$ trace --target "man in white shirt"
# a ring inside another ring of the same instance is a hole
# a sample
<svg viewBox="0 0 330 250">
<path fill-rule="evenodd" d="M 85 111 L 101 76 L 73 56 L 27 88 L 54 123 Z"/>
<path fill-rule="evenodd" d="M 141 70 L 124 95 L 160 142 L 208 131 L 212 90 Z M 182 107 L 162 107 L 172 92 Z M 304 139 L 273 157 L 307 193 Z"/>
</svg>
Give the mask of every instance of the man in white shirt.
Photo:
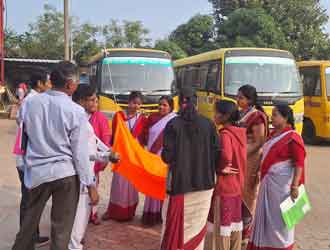
<svg viewBox="0 0 330 250">
<path fill-rule="evenodd" d="M 22 121 L 24 130 L 27 140 L 27 144 L 24 157 L 24 184 L 29 190 L 27 210 L 12 250 L 35 250 L 33 235 L 37 229 L 42 212 L 48 200 L 52 196 L 51 227 L 51 234 L 52 238 L 50 249 L 55 250 L 67 249 L 75 217 L 79 196 L 80 183 L 86 186 L 92 205 L 97 204 L 99 199 L 95 186 L 95 180 L 93 171 L 89 166 L 87 117 L 83 108 L 75 103 L 70 98 L 77 88 L 79 82 L 78 69 L 74 64 L 65 61 L 59 63 L 50 78 L 54 88 L 27 100 L 19 111 L 18 121 Z"/>
</svg>

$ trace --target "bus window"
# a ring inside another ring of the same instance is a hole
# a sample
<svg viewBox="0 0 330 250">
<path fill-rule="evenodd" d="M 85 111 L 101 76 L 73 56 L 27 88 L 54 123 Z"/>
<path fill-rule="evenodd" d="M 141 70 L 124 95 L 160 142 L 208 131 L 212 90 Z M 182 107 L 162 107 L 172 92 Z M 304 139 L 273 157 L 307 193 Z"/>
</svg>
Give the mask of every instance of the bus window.
<svg viewBox="0 0 330 250">
<path fill-rule="evenodd" d="M 186 67 L 184 71 L 184 74 L 182 87 L 192 87 L 193 75 L 193 71 L 191 67 Z"/>
<path fill-rule="evenodd" d="M 217 63 L 212 63 L 214 64 L 209 64 L 208 73 L 207 75 L 206 88 L 209 91 L 216 92 L 220 92 L 221 88 L 220 89 L 221 83 L 222 82 L 217 79 L 220 79 L 220 75 L 221 75 L 219 71 L 220 69 L 220 65 Z"/>
<path fill-rule="evenodd" d="M 162 92 L 170 91 L 174 80 L 174 75 L 171 60 L 169 59 L 150 58 L 128 57 L 110 57 L 103 59 L 103 63 L 100 65 L 102 70 L 100 78 L 102 82 L 102 92 L 105 93 L 111 94 L 115 93 L 126 94 L 133 90 L 138 90 L 144 92 L 160 91 Z"/>
<path fill-rule="evenodd" d="M 321 94 L 320 74 L 320 67 L 318 66 L 314 67 L 309 67 L 301 68 L 301 70 L 300 71 L 304 87 L 304 96 L 321 96 L 322 92 Z"/>
<path fill-rule="evenodd" d="M 300 96 L 302 93 L 301 85 L 299 79 L 295 62 L 292 58 L 273 57 L 263 56 L 235 56 L 225 58 L 225 76 L 224 90 L 225 94 L 235 96 L 238 90 L 243 84 L 248 84 L 255 86 L 259 94 L 266 96 L 276 96 L 280 95 L 291 96 Z"/>
<path fill-rule="evenodd" d="M 191 73 L 191 77 L 190 79 L 191 81 L 189 85 L 190 85 L 194 88 L 197 89 L 201 89 L 202 84 L 199 76 L 199 65 L 194 65 L 196 66 L 192 66 L 189 71 Z"/>
<path fill-rule="evenodd" d="M 176 91 L 182 88 L 183 81 L 184 69 L 185 68 L 179 68 L 175 70 L 176 82 L 175 91 Z"/>
<path fill-rule="evenodd" d="M 200 88 L 203 90 L 207 88 L 207 84 L 208 70 L 209 69 L 208 65 L 203 64 L 203 65 L 200 66 L 199 71 L 199 77 L 201 84 Z"/>
<path fill-rule="evenodd" d="M 199 66 L 197 65 L 192 65 L 194 66 L 189 66 L 184 69 L 184 75 L 182 85 L 181 87 L 183 87 L 199 89 L 201 88 L 201 83 L 199 77 Z"/>
</svg>

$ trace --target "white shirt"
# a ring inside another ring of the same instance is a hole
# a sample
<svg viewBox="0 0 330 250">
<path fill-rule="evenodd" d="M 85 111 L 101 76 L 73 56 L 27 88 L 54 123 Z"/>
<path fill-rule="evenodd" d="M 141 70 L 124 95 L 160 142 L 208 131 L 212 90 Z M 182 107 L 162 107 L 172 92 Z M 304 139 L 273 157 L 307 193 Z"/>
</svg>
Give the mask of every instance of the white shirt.
<svg viewBox="0 0 330 250">
<path fill-rule="evenodd" d="M 24 156 L 25 173 L 24 178 L 24 182 L 28 189 L 34 188 L 44 183 L 50 182 L 72 176 L 78 175 L 80 180 L 84 185 L 89 186 L 95 184 L 94 171 L 90 168 L 89 163 L 88 144 L 86 140 L 88 137 L 88 130 L 87 126 L 88 122 L 85 112 L 82 107 L 73 102 L 65 93 L 53 90 L 49 90 L 44 93 L 39 94 L 32 98 L 26 99 L 19 111 L 19 121 L 23 121 L 28 139 L 28 143 L 26 153 Z"/>
</svg>

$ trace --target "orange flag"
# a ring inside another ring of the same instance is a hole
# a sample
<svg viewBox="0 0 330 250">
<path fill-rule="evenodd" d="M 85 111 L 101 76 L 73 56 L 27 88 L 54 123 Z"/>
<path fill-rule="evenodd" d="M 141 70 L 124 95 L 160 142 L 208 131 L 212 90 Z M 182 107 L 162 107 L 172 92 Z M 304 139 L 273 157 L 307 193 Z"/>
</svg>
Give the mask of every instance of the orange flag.
<svg viewBox="0 0 330 250">
<path fill-rule="evenodd" d="M 118 118 L 113 148 L 114 151 L 120 153 L 120 162 L 113 165 L 113 171 L 117 172 L 129 180 L 135 187 L 139 191 L 155 199 L 164 200 L 166 189 L 166 179 L 168 168 L 167 166 L 158 155 L 151 153 L 143 148 L 130 132 L 121 117 L 116 117 Z"/>
</svg>

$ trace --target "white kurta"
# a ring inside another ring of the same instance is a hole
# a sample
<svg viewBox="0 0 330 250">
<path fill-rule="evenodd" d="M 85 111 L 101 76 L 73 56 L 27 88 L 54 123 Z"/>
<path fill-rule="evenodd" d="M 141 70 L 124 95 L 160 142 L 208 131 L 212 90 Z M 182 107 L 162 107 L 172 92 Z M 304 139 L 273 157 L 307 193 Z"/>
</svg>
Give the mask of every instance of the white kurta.
<svg viewBox="0 0 330 250">
<path fill-rule="evenodd" d="M 87 187 L 81 184 L 79 200 L 75 219 L 68 248 L 70 250 L 82 250 L 83 246 L 81 243 L 88 225 L 90 215 L 92 207 L 90 204 L 91 203 L 87 188 Z M 108 162 L 110 153 L 109 149 L 106 151 L 97 151 L 100 150 L 105 150 L 104 145 L 98 146 L 99 141 L 96 137 L 93 129 L 90 123 L 88 123 L 88 128 L 89 132 L 88 139 L 88 144 L 90 159 L 89 165 L 93 170 L 95 161 Z"/>
</svg>

